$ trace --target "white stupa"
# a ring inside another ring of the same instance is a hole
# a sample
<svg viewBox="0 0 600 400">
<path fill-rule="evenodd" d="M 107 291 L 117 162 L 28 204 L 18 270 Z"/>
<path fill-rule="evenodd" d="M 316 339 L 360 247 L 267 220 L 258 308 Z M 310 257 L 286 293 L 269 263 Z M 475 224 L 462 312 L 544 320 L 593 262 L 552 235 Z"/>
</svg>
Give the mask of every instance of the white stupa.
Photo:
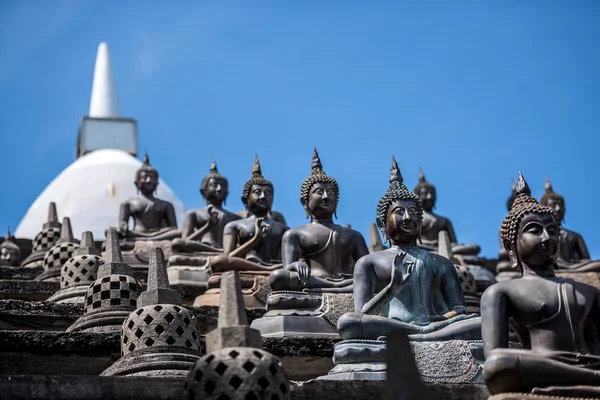
<svg viewBox="0 0 600 400">
<path fill-rule="evenodd" d="M 137 157 L 137 125 L 136 120 L 121 118 L 118 98 L 107 43 L 101 43 L 98 49 L 90 105 L 89 116 L 82 119 L 77 140 L 77 159 L 57 176 L 42 192 L 29 208 L 15 232 L 16 238 L 33 238 L 41 229 L 47 217 L 48 204 L 55 201 L 59 217 L 70 217 L 75 238 L 80 236 L 83 231 L 92 231 L 96 240 L 103 240 L 105 231 L 109 226 L 118 226 L 119 208 L 122 202 L 137 195 L 134 183 L 136 171 L 141 167 L 142 163 Z M 157 197 L 173 203 L 178 222 L 181 225 L 185 211 L 183 204 L 164 181 L 160 179 L 157 191 Z M 154 166 L 160 171 L 161 166 Z"/>
</svg>

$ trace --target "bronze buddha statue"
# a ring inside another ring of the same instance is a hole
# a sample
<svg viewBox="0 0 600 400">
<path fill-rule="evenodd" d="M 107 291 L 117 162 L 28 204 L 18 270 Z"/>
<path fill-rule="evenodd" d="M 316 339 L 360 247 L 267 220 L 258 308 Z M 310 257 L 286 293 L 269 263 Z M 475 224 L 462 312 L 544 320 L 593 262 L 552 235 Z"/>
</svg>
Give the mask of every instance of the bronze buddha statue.
<svg viewBox="0 0 600 400">
<path fill-rule="evenodd" d="M 435 251 L 438 246 L 438 236 L 440 231 L 444 231 L 448 232 L 454 255 L 467 255 L 476 256 L 480 251 L 480 246 L 473 244 L 458 244 L 455 232 L 452 223 L 449 219 L 432 212 L 436 202 L 436 187 L 427 181 L 422 170 L 420 170 L 418 182 L 413 191 L 419 196 L 423 209 L 423 218 L 420 237 L 421 242 L 424 247 L 430 248 Z"/>
<path fill-rule="evenodd" d="M 251 178 L 244 185 L 241 199 L 247 210 L 249 217 L 232 221 L 225 225 L 223 233 L 223 254 L 212 259 L 212 272 L 222 272 L 234 270 L 239 271 L 271 271 L 281 267 L 281 241 L 284 234 L 289 228 L 282 223 L 272 220 L 268 217 L 273 201 L 274 191 L 273 184 L 262 176 L 259 160 L 256 155 Z"/>
<path fill-rule="evenodd" d="M 20 265 L 21 261 L 21 252 L 19 246 L 12 240 L 15 239 L 11 236 L 10 227 L 8 227 L 6 235 L 4 241 L 0 245 L 0 266 L 11 266 L 16 267 Z"/>
<path fill-rule="evenodd" d="M 229 193 L 228 190 L 228 181 L 225 176 L 221 175 L 218 171 L 214 157 L 210 166 L 210 171 L 202 180 L 200 189 L 200 193 L 208 206 L 186 212 L 180 239 L 174 239 L 172 243 L 172 249 L 176 252 L 221 252 L 223 248 L 223 230 L 226 224 L 232 221 L 240 219 L 239 216 L 224 209 L 223 206 Z"/>
<path fill-rule="evenodd" d="M 120 236 L 130 241 L 147 240 L 170 240 L 181 236 L 181 232 L 177 231 L 177 224 L 175 212 L 173 205 L 169 202 L 153 197 L 159 182 L 159 178 L 158 171 L 150 165 L 147 153 L 143 160 L 143 164 L 136 174 L 134 183 L 139 194 L 141 191 L 141 196 L 129 199 L 121 204 L 120 210 L 118 231 Z M 129 229 L 129 220 L 131 217 L 134 221 L 134 226 L 132 230 Z"/>
<path fill-rule="evenodd" d="M 558 258 L 556 262 L 558 269 L 576 272 L 600 272 L 600 261 L 596 260 L 590 260 L 590 255 L 585 242 L 582 236 L 576 232 L 565 229 L 563 225 L 566 210 L 564 197 L 554 191 L 548 178 L 545 184 L 545 192 L 540 201 L 541 204 L 553 210 L 557 217 L 560 225 L 560 246 Z"/>
<path fill-rule="evenodd" d="M 393 159 L 390 175 L 390 186 L 377 205 L 377 223 L 385 241 L 390 241 L 391 245 L 388 249 L 366 255 L 359 260 L 354 269 L 354 282 L 353 286 L 355 311 L 342 315 L 338 322 L 338 329 L 342 339 L 363 339 L 374 340 L 386 336 L 389 331 L 403 329 L 412 341 L 447 340 L 455 339 L 476 340 L 480 338 L 480 318 L 475 314 L 468 315 L 464 296 L 455 266 L 448 259 L 416 246 L 423 218 L 424 209 L 420 196 L 407 189 L 395 159 Z"/>
<path fill-rule="evenodd" d="M 271 289 L 276 290 L 294 290 L 313 289 L 319 292 L 352 292 L 352 281 L 354 265 L 363 256 L 369 253 L 366 242 L 360 233 L 350 228 L 338 225 L 333 222 L 333 217 L 336 213 L 339 196 L 339 187 L 337 181 L 324 172 L 316 148 L 312 160 L 312 170 L 301 186 L 300 197 L 306 216 L 312 222 L 289 230 L 283 235 L 282 254 L 284 268 L 273 272 L 270 277 Z"/>
<path fill-rule="evenodd" d="M 523 176 L 519 173 L 516 198 L 501 227 L 502 240 L 512 262 L 521 272 L 521 278 L 495 284 L 486 290 L 481 300 L 482 316 L 482 337 L 486 358 L 483 375 L 486 384 L 491 394 L 510 393 L 510 399 L 526 398 L 530 394 L 567 395 L 600 397 L 600 365 L 600 289 L 568 278 L 555 277 L 555 265 L 560 249 L 560 228 L 561 214 L 556 215 L 553 209 L 539 203 L 531 196 L 531 192 Z M 509 320 L 511 326 L 517 332 L 523 349 L 509 349 Z M 514 392 L 525 393 L 521 398 Z"/>
</svg>

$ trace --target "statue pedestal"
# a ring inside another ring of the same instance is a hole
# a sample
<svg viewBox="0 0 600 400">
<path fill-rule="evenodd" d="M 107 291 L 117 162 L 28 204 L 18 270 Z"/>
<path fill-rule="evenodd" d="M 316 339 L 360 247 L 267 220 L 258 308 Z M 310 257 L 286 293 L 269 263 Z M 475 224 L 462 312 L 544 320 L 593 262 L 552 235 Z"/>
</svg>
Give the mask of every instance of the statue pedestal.
<svg viewBox="0 0 600 400">
<path fill-rule="evenodd" d="M 482 375 L 484 358 L 482 341 L 450 340 L 452 341 L 410 342 L 417 367 L 421 376 L 422 381 L 427 382 L 463 384 L 477 382 L 482 382 Z M 333 361 L 336 366 L 327 374 L 316 379 L 337 380 L 386 380 L 386 342 L 373 340 L 345 340 L 335 344 Z"/>
<path fill-rule="evenodd" d="M 264 308 L 267 300 L 267 296 L 272 292 L 269 280 L 270 271 L 250 272 L 240 272 L 239 275 L 242 287 L 242 291 L 246 308 Z M 214 273 L 208 280 L 208 290 L 203 294 L 197 297 L 192 305 L 196 307 L 205 306 L 212 306 L 219 307 L 220 303 L 220 283 L 221 273 Z"/>
<path fill-rule="evenodd" d="M 131 267 L 133 271 L 133 277 L 141 283 L 145 284 L 147 278 L 150 255 L 150 251 L 156 247 L 160 247 L 165 255 L 165 259 L 167 259 L 172 255 L 171 240 L 160 240 L 156 241 L 152 240 L 136 240 L 134 241 L 122 241 L 119 243 L 123 258 L 123 262 Z M 103 252 L 101 257 L 105 258 L 105 242 L 102 247 Z"/>
<path fill-rule="evenodd" d="M 85 301 L 85 297 L 89 284 L 65 288 L 58 291 L 46 300 L 47 302 L 63 303 L 83 305 Z"/>
<path fill-rule="evenodd" d="M 43 262 L 45 255 L 46 251 L 38 251 L 33 253 L 29 256 L 21 263 L 21 267 L 23 268 L 30 269 L 39 269 L 41 273 L 43 269 Z"/>
<path fill-rule="evenodd" d="M 208 281 L 211 275 L 211 258 L 221 253 L 205 252 L 197 253 L 173 253 L 168 259 L 168 269 L 167 269 L 170 285 L 174 286 L 178 285 L 194 287 L 204 290 L 208 289 Z"/>
<path fill-rule="evenodd" d="M 270 294 L 267 299 L 266 307 L 267 313 L 261 318 L 253 321 L 251 327 L 260 331 L 263 337 L 311 337 L 338 338 L 337 321 L 341 315 L 354 309 L 352 294 L 311 293 L 291 291 L 278 291 Z"/>
<path fill-rule="evenodd" d="M 531 393 L 502 393 L 491 396 L 488 400 L 542 400 L 546 399 L 551 400 L 572 400 L 595 399 L 600 398 L 600 388 L 596 386 L 587 386 L 581 385 L 579 386 L 574 386 L 538 388 L 534 389 Z"/>
</svg>

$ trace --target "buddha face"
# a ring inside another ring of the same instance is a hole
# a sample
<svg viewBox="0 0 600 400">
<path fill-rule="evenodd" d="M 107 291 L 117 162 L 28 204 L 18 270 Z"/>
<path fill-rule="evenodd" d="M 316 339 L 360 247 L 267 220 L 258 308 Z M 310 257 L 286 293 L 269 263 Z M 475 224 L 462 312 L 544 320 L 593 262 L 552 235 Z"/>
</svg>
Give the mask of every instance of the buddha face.
<svg viewBox="0 0 600 400">
<path fill-rule="evenodd" d="M 529 213 L 524 216 L 520 222 L 516 246 L 517 253 L 521 261 L 531 268 L 553 268 L 558 255 L 559 247 L 559 229 L 558 225 L 551 214 L 547 213 Z"/>
<path fill-rule="evenodd" d="M 247 206 L 250 211 L 254 214 L 261 215 L 266 215 L 270 210 L 272 205 L 273 199 L 273 192 L 272 188 L 268 185 L 252 185 L 247 201 Z"/>
<path fill-rule="evenodd" d="M 388 209 L 386 221 L 386 233 L 387 235 L 393 243 L 412 242 L 416 240 L 420 234 L 421 224 L 421 216 L 416 202 L 412 200 L 394 200 L 390 205 Z"/>
<path fill-rule="evenodd" d="M 423 205 L 425 211 L 431 212 L 435 205 L 436 197 L 436 193 L 434 188 L 426 186 L 421 188 L 417 194 L 420 198 Z"/>
<path fill-rule="evenodd" d="M 149 171 L 142 171 L 139 175 L 139 177 L 136 183 L 137 188 L 145 195 L 152 195 L 155 191 L 158 185 L 158 176 L 156 173 Z"/>
<path fill-rule="evenodd" d="M 226 180 L 218 178 L 210 178 L 204 189 L 204 197 L 208 203 L 223 203 L 228 195 L 228 183 Z"/>
<path fill-rule="evenodd" d="M 558 221 L 563 221 L 565 212 L 565 206 L 563 201 L 559 199 L 557 199 L 549 198 L 546 203 L 546 207 L 547 207 L 554 211 L 557 217 Z"/>
<path fill-rule="evenodd" d="M 310 214 L 318 218 L 330 218 L 335 213 L 337 206 L 337 194 L 334 186 L 330 183 L 324 183 L 318 182 L 313 184 L 309 193 L 307 208 Z"/>
<path fill-rule="evenodd" d="M 20 254 L 14 249 L 3 247 L 0 246 L 0 265 L 14 266 L 18 266 L 20 262 Z"/>
</svg>

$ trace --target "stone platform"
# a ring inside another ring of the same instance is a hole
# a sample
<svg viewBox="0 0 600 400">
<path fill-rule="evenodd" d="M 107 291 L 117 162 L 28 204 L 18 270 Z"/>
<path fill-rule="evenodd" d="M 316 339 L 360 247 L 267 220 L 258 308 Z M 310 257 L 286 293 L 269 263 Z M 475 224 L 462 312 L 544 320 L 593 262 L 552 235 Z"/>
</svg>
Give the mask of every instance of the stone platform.
<svg viewBox="0 0 600 400">
<path fill-rule="evenodd" d="M 10 376 L 0 376 L 0 399 L 14 400 L 27 399 L 53 399 L 70 400 L 79 399 L 96 400 L 105 399 L 152 400 L 156 399 L 173 400 L 181 400 L 186 398 L 183 378 L 167 378 L 157 379 L 142 377 L 59 376 L 50 375 L 40 376 L 26 376 L 12 375 Z M 306 382 L 290 381 L 291 396 L 292 400 L 361 400 L 382 397 L 385 383 L 373 381 L 351 381 L 343 382 L 314 380 Z M 478 384 L 465 385 L 439 384 L 426 384 L 427 400 L 486 400 L 489 395 L 485 386 Z"/>
<path fill-rule="evenodd" d="M 0 280 L 0 299 L 12 299 L 32 301 L 43 301 L 47 299 L 60 289 L 60 282 L 39 281 L 27 280 Z"/>
</svg>

